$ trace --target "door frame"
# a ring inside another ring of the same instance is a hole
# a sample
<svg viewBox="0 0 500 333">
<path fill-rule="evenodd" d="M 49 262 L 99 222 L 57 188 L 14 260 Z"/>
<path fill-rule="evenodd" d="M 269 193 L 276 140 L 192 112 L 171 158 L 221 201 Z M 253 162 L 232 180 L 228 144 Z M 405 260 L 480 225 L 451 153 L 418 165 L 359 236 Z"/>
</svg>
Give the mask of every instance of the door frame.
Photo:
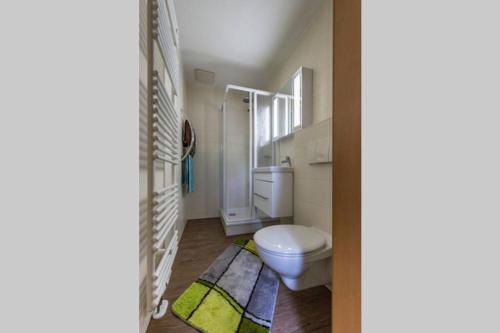
<svg viewBox="0 0 500 333">
<path fill-rule="evenodd" d="M 334 0 L 333 11 L 333 104 L 333 165 L 332 228 L 333 232 L 332 297 L 332 330 L 336 333 L 361 333 L 361 327 L 361 0 Z"/>
</svg>

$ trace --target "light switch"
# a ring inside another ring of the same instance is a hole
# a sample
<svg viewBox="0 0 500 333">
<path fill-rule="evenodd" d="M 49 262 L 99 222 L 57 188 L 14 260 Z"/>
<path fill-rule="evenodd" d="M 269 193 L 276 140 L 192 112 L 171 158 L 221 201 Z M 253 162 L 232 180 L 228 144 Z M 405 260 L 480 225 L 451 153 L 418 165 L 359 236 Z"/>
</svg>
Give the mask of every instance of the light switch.
<svg viewBox="0 0 500 333">
<path fill-rule="evenodd" d="M 308 145 L 308 156 L 307 156 L 309 164 L 326 163 L 331 162 L 332 158 L 331 153 L 331 137 L 326 137 L 328 138 L 324 138 L 310 142 Z"/>
</svg>

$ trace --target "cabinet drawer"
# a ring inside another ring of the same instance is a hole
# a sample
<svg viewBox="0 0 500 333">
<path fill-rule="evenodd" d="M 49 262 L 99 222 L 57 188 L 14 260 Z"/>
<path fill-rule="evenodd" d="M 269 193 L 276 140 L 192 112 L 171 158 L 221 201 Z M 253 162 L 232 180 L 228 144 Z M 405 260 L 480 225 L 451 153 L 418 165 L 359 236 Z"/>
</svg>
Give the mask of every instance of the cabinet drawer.
<svg viewBox="0 0 500 333">
<path fill-rule="evenodd" d="M 268 173 L 256 173 L 255 172 L 254 177 L 255 180 L 270 181 L 272 182 L 273 180 L 272 174 Z"/>
<path fill-rule="evenodd" d="M 266 198 L 258 194 L 254 193 L 253 197 L 254 199 L 254 206 L 258 208 L 266 214 L 270 216 L 272 216 L 271 207 L 271 200 L 270 198 L 266 199 Z"/>
<path fill-rule="evenodd" d="M 270 199 L 272 198 L 272 190 L 273 184 L 272 182 L 256 179 L 255 178 L 254 185 L 254 193 L 255 193 L 265 198 Z"/>
</svg>

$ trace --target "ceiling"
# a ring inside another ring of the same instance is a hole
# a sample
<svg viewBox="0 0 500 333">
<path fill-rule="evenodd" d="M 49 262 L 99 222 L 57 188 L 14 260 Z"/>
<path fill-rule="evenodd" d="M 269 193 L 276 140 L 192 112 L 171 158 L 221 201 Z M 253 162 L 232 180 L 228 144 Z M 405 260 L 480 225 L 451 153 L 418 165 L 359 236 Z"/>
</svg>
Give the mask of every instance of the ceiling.
<svg viewBox="0 0 500 333">
<path fill-rule="evenodd" d="M 215 85 L 222 86 L 229 84 L 234 84 L 260 88 L 272 73 L 272 69 L 286 58 L 288 53 L 293 49 L 294 43 L 305 29 L 318 10 L 323 0 L 175 0 L 175 4 L 179 28 L 181 52 L 184 65 L 185 76 L 188 83 L 194 81 L 194 69 L 198 68 L 215 72 Z"/>
</svg>

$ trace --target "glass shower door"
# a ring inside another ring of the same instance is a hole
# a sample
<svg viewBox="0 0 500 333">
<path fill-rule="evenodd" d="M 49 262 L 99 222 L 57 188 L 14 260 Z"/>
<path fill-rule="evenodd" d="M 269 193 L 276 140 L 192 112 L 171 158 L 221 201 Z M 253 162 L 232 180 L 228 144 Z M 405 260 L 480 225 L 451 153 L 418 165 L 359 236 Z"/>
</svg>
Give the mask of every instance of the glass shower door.
<svg viewBox="0 0 500 333">
<path fill-rule="evenodd" d="M 237 224 L 253 222 L 259 222 L 259 217 L 253 208 L 253 192 L 252 185 L 253 178 L 252 169 L 256 167 L 269 166 L 273 164 L 273 146 L 271 138 L 271 94 L 246 88 L 241 90 L 233 89 L 226 93 L 223 107 L 222 124 L 222 153 L 221 157 L 223 169 L 222 174 L 222 197 L 223 203 L 222 216 L 226 224 Z"/>
<path fill-rule="evenodd" d="M 254 101 L 254 137 L 253 143 L 255 160 L 253 166 L 254 167 L 261 167 L 272 166 L 274 157 L 273 154 L 273 146 L 271 134 L 272 119 L 271 118 L 271 103 L 272 97 L 267 95 L 255 94 Z"/>
<path fill-rule="evenodd" d="M 237 222 L 251 219 L 250 198 L 250 184 L 248 175 L 250 174 L 250 138 L 251 134 L 250 129 L 250 112 L 251 104 L 248 92 L 231 90 L 226 94 L 226 98 L 224 104 L 224 114 L 223 135 L 224 144 L 223 153 L 224 175 L 224 212 L 228 221 Z"/>
</svg>

